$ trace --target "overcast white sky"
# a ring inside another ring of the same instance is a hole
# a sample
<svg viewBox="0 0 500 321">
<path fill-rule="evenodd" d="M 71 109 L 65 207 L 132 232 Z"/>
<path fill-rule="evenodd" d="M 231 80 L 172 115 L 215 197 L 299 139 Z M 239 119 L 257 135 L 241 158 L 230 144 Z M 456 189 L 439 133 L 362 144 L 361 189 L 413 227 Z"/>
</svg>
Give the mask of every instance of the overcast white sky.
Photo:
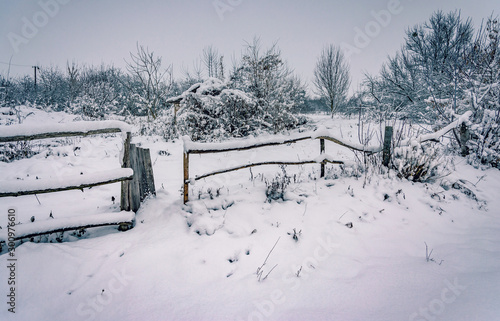
<svg viewBox="0 0 500 321">
<path fill-rule="evenodd" d="M 230 67 L 232 55 L 239 57 L 246 41 L 251 41 L 254 36 L 259 36 L 265 48 L 277 40 L 283 56 L 300 77 L 309 82 L 312 78 L 315 62 L 323 46 L 331 43 L 341 45 L 346 48 L 360 48 L 349 56 L 354 90 L 362 79 L 364 72 L 376 73 L 389 54 L 393 54 L 402 45 L 405 28 L 426 21 L 435 10 L 449 11 L 460 9 L 464 17 L 472 17 L 475 26 L 479 26 L 482 20 L 493 12 L 500 14 L 500 0 L 445 0 L 369 0 L 351 1 L 329 0 L 308 1 L 286 0 L 110 0 L 0 0 L 0 74 L 7 76 L 7 63 L 12 56 L 12 64 L 25 66 L 11 66 L 11 75 L 32 74 L 31 65 L 48 66 L 52 64 L 64 68 L 67 61 L 74 61 L 80 64 L 111 64 L 122 69 L 130 51 L 135 51 L 136 41 L 163 57 L 164 62 L 174 66 L 174 77 L 181 78 L 183 68 L 191 68 L 195 60 L 199 59 L 203 48 L 211 44 L 224 55 L 226 64 Z M 389 12 L 382 16 L 382 20 L 378 22 L 372 13 Z M 360 31 L 370 34 L 361 40 Z"/>
</svg>

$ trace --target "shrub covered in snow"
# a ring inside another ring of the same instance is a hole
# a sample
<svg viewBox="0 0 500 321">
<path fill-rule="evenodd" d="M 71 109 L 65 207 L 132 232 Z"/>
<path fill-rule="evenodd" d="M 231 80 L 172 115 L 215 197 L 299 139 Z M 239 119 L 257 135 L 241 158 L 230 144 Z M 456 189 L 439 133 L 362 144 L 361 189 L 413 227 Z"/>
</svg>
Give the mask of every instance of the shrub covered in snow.
<svg viewBox="0 0 500 321">
<path fill-rule="evenodd" d="M 181 95 L 181 106 L 175 117 L 175 126 L 177 134 L 187 135 L 194 141 L 219 140 L 228 137 L 244 137 L 266 131 L 272 131 L 277 127 L 272 124 L 279 122 L 281 129 L 293 128 L 305 122 L 305 120 L 289 113 L 288 109 L 271 113 L 267 112 L 252 94 L 247 94 L 241 90 L 228 88 L 227 84 L 216 78 L 210 78 L 204 82 L 194 85 Z"/>
<path fill-rule="evenodd" d="M 433 181 L 442 176 L 449 174 L 447 166 L 448 164 L 444 161 L 443 150 L 435 143 L 420 144 L 415 141 L 411 146 L 399 147 L 395 147 L 392 157 L 392 161 L 393 167 L 396 171 L 398 176 L 415 182 L 426 182 Z"/>
<path fill-rule="evenodd" d="M 467 147 L 470 153 L 468 160 L 472 165 L 485 164 L 489 164 L 495 167 L 500 167 L 500 107 L 496 109 L 482 109 L 480 114 L 476 116 L 477 121 L 470 127 L 470 139 L 467 144 Z"/>
</svg>

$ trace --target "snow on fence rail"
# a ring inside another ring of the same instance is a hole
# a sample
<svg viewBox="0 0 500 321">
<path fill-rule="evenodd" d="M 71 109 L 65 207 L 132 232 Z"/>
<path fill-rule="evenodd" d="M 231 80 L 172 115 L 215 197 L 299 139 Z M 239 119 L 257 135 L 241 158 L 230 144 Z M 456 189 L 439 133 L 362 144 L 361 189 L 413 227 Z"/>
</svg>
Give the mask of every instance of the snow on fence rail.
<svg viewBox="0 0 500 321">
<path fill-rule="evenodd" d="M 82 228 L 110 225 L 119 225 L 120 230 L 126 230 L 133 226 L 135 214 L 141 203 L 148 194 L 155 194 L 154 180 L 149 149 L 143 149 L 131 144 L 131 129 L 128 124 L 118 121 L 110 121 L 90 122 L 82 121 L 71 123 L 34 126 L 18 125 L 4 126 L 0 127 L 0 143 L 11 142 L 21 140 L 29 140 L 75 136 L 83 136 L 112 133 L 124 133 L 123 157 L 121 160 L 122 168 L 86 175 L 61 177 L 56 179 L 42 179 L 34 181 L 0 181 L 0 197 L 19 196 L 87 188 L 107 184 L 121 182 L 121 213 L 88 215 L 77 218 L 53 219 L 41 222 L 19 225 L 15 227 L 30 232 L 15 234 L 20 238 Z"/>
<path fill-rule="evenodd" d="M 377 153 L 383 150 L 383 146 L 366 146 L 359 144 L 354 144 L 332 136 L 327 129 L 322 127 L 315 131 L 303 133 L 295 134 L 291 136 L 277 136 L 264 139 L 249 139 L 242 141 L 238 141 L 219 143 L 200 143 L 192 142 L 189 137 L 183 136 L 184 148 L 184 158 L 183 162 L 184 166 L 184 203 L 187 203 L 189 199 L 188 184 L 198 180 L 211 176 L 256 166 L 269 165 L 284 165 L 321 164 L 321 177 L 324 177 L 326 163 L 339 164 L 343 164 L 343 161 L 336 160 L 325 153 L 325 140 L 331 141 L 337 144 L 351 149 L 369 154 Z M 193 178 L 189 178 L 189 154 L 201 154 L 240 151 L 269 146 L 284 145 L 310 139 L 320 139 L 320 155 L 313 159 L 298 161 L 272 161 L 251 163 L 211 172 L 196 176 Z"/>
<path fill-rule="evenodd" d="M 62 232 L 86 228 L 99 227 L 111 225 L 126 225 L 133 221 L 135 216 L 133 212 L 122 211 L 117 213 L 104 213 L 73 217 L 66 218 L 52 219 L 41 221 L 36 221 L 31 223 L 19 224 L 15 226 L 15 236 L 12 240 L 19 240 L 25 238 L 29 238 L 46 234 Z M 8 241 L 7 229 L 2 229 L 0 232 L 0 243 Z"/>
<path fill-rule="evenodd" d="M 416 138 L 412 138 L 406 139 L 401 142 L 401 146 L 410 146 L 412 141 L 416 141 L 416 142 L 420 143 L 428 141 L 436 141 L 443 136 L 452 130 L 467 122 L 472 115 L 472 111 L 467 111 L 450 124 L 437 131 L 433 133 L 427 134 L 422 135 Z M 460 140 L 463 141 L 463 139 Z"/>
<path fill-rule="evenodd" d="M 26 125 L 24 124 L 5 126 L 0 127 L 0 143 L 27 140 L 32 140 L 50 138 L 96 135 L 97 134 L 116 133 L 121 132 L 125 133 L 131 131 L 130 126 L 128 124 L 118 121 L 101 121 L 97 122 L 85 121 L 80 121 L 78 122 L 53 124 L 47 125 Z"/>
<path fill-rule="evenodd" d="M 357 151 L 361 151 L 369 153 L 375 153 L 382 150 L 382 146 L 366 146 L 359 144 L 350 143 L 335 137 L 331 136 L 327 129 L 323 127 L 321 127 L 314 131 L 303 133 L 299 133 L 288 136 L 283 135 L 261 139 L 256 138 L 230 142 L 216 143 L 201 143 L 193 142 L 186 136 L 183 137 L 184 143 L 184 151 L 193 154 L 217 153 L 222 152 L 249 150 L 255 148 L 270 146 L 288 144 L 310 139 L 325 139 Z"/>
<path fill-rule="evenodd" d="M 368 146 L 344 141 L 331 135 L 325 127 L 321 127 L 314 131 L 286 136 L 282 135 L 263 139 L 254 138 L 245 140 L 219 143 L 202 143 L 192 142 L 188 136 L 183 136 L 184 150 L 183 168 L 184 170 L 184 185 L 183 189 L 184 195 L 184 204 L 188 202 L 189 198 L 189 183 L 211 176 L 238 170 L 255 166 L 268 165 L 297 165 L 318 163 L 321 164 L 321 172 L 320 176 L 324 177 L 326 163 L 341 164 L 345 162 L 336 160 L 325 154 L 325 140 L 327 140 L 355 151 L 362 152 L 366 154 L 372 154 L 383 152 L 383 165 L 388 167 L 390 161 L 393 130 L 392 126 L 386 126 L 384 136 L 383 144 L 378 146 Z M 310 139 L 320 139 L 320 155 L 314 159 L 299 161 L 274 161 L 251 163 L 215 171 L 196 176 L 193 178 L 189 178 L 189 154 L 202 154 L 249 150 L 262 147 L 288 144 Z M 402 141 L 399 146 L 410 146 L 414 140 L 420 143 L 428 141 L 436 140 L 455 128 L 467 122 L 472 113 L 470 111 L 465 113 L 456 120 L 437 132 Z M 461 136 L 461 141 L 465 140 Z"/>
<path fill-rule="evenodd" d="M 64 176 L 64 183 L 62 178 L 50 179 L 41 179 L 30 181 L 17 180 L 13 181 L 0 181 L 0 197 L 4 197 L 29 195 L 79 189 L 119 182 L 126 180 L 131 180 L 133 177 L 133 170 L 129 168 L 122 168 L 112 170 L 93 173 L 89 175 L 80 175 Z"/>
</svg>

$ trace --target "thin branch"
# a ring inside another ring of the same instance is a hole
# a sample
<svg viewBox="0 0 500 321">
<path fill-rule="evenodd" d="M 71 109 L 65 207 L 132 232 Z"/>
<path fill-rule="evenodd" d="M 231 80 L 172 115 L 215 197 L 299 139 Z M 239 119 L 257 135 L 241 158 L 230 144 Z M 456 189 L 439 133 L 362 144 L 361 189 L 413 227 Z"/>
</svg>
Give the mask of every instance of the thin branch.
<svg viewBox="0 0 500 321">
<path fill-rule="evenodd" d="M 275 161 L 263 162 L 253 163 L 222 170 L 212 172 L 197 176 L 193 179 L 198 180 L 211 176 L 215 175 L 229 172 L 252 167 L 266 165 L 294 165 L 315 164 L 325 162 L 333 164 L 344 164 L 344 161 L 339 161 L 324 159 L 323 161 L 319 162 L 315 160 L 295 161 L 291 162 Z"/>
</svg>

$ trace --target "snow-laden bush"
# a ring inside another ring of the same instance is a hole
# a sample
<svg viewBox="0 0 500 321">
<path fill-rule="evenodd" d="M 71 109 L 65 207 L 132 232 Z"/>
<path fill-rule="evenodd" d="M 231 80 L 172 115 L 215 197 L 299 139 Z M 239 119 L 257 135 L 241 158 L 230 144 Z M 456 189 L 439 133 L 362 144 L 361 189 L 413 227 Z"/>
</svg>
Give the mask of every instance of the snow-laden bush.
<svg viewBox="0 0 500 321">
<path fill-rule="evenodd" d="M 218 100 L 212 96 L 208 96 L 198 95 L 194 93 L 190 93 L 184 98 L 182 106 L 177 118 L 177 129 L 181 135 L 187 135 L 194 141 L 203 140 L 208 138 L 217 139 L 222 136 L 222 127 L 221 110 L 218 105 Z"/>
<path fill-rule="evenodd" d="M 227 134 L 232 137 L 243 137 L 248 136 L 259 130 L 261 128 L 266 127 L 266 123 L 262 119 L 262 109 L 246 94 L 239 90 L 230 89 L 226 89 L 221 92 L 220 99 L 222 114 L 222 118 L 224 125 L 224 129 Z"/>
<path fill-rule="evenodd" d="M 472 109 L 473 115 L 470 120 L 466 123 L 464 128 L 460 127 L 453 130 L 451 137 L 456 138 L 449 141 L 449 147 L 464 156 L 466 156 L 469 163 L 476 166 L 485 165 L 499 167 L 500 161 L 500 85 L 496 85 L 478 89 L 479 93 L 475 93 L 471 90 L 468 92 L 468 96 L 456 102 L 459 113 L 457 114 L 453 106 L 454 101 L 450 99 L 444 99 L 440 100 L 441 107 L 444 112 L 445 118 L 435 117 L 436 121 L 432 126 L 434 130 L 438 130 L 449 124 L 451 120 L 455 120 L 467 110 Z M 437 105 L 435 100 L 429 99 L 430 105 Z M 462 142 L 463 136 L 465 134 L 466 140 Z"/>
<path fill-rule="evenodd" d="M 180 96 L 182 99 L 179 110 L 175 116 L 175 128 L 176 135 L 187 135 L 194 141 L 210 141 L 219 140 L 229 137 L 243 137 L 251 135 L 256 135 L 262 132 L 288 129 L 293 128 L 306 121 L 303 119 L 276 108 L 271 111 L 262 107 L 254 96 L 237 89 L 228 88 L 226 84 L 215 78 L 211 78 L 202 83 L 195 84 Z M 277 128 L 276 123 L 280 124 Z"/>
<path fill-rule="evenodd" d="M 467 147 L 469 151 L 468 162 L 473 165 L 488 164 L 496 167 L 500 167 L 500 109 L 495 110 L 485 109 L 479 117 L 476 116 L 477 122 L 470 127 L 470 139 L 467 144 Z"/>
<path fill-rule="evenodd" d="M 392 156 L 392 165 L 397 174 L 400 178 L 404 178 L 414 182 L 425 182 L 434 181 L 439 178 L 448 175 L 449 173 L 448 163 L 444 160 L 444 152 L 437 143 L 427 143 L 421 144 L 415 141 L 412 141 L 411 146 L 395 147 Z"/>
<path fill-rule="evenodd" d="M 298 77 L 294 76 L 293 71 L 282 57 L 281 52 L 276 43 L 264 50 L 259 39 L 255 37 L 252 42 L 248 42 L 245 46 L 241 60 L 235 65 L 229 77 L 228 88 L 237 89 L 247 94 L 253 100 L 257 107 L 256 118 L 262 126 L 261 129 L 275 134 L 287 130 L 294 128 L 305 123 L 305 118 L 299 117 L 296 113 L 304 103 L 306 92 L 306 87 Z"/>
<path fill-rule="evenodd" d="M 148 121 L 147 117 L 134 117 L 133 123 L 139 128 L 138 134 L 142 136 L 160 136 L 169 139 L 176 138 L 173 127 L 172 122 L 172 117 L 168 114 L 162 114 L 153 120 L 149 119 Z"/>
</svg>

